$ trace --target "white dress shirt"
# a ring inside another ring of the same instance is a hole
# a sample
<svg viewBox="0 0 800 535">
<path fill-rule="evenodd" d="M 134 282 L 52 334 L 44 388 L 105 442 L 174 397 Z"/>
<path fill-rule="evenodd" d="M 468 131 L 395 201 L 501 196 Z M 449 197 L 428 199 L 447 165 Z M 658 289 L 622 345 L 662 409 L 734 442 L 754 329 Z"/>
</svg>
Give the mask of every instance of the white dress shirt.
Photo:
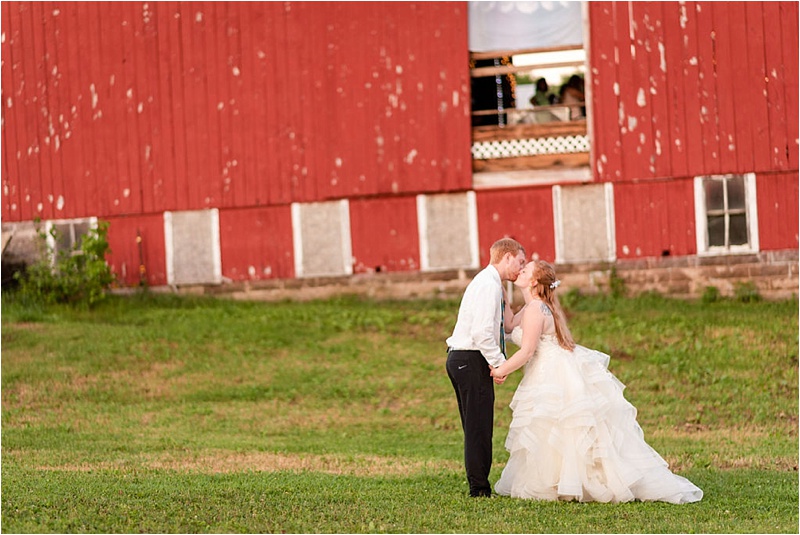
<svg viewBox="0 0 800 535">
<path fill-rule="evenodd" d="M 452 335 L 446 341 L 449 348 L 464 350 L 479 350 L 490 365 L 497 367 L 504 363 L 506 359 L 501 350 L 499 337 L 504 335 L 501 331 L 503 293 L 502 292 L 502 282 L 498 271 L 494 266 L 490 265 L 477 274 L 467 287 L 461 301 L 456 324 Z"/>
</svg>

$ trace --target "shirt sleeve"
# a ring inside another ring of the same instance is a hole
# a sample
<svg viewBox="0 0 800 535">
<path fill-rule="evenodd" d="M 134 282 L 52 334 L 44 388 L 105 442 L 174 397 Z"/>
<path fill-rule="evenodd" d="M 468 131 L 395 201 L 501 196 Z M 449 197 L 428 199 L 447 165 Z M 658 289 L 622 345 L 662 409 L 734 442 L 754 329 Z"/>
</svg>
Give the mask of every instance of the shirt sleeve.
<svg viewBox="0 0 800 535">
<path fill-rule="evenodd" d="M 488 284 L 480 287 L 475 295 L 473 325 L 471 330 L 474 344 L 491 366 L 497 367 L 504 363 L 506 359 L 503 355 L 497 339 L 500 332 L 500 311 L 502 295 L 502 290 Z"/>
</svg>

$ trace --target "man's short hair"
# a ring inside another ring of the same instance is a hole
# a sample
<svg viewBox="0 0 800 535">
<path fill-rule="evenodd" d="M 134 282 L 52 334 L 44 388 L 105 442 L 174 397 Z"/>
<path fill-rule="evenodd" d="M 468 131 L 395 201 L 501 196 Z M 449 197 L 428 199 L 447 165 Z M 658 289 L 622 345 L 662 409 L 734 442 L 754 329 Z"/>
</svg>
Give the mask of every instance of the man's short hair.
<svg viewBox="0 0 800 535">
<path fill-rule="evenodd" d="M 517 256 L 520 251 L 524 253 L 524 249 L 520 243 L 511 238 L 502 238 L 493 244 L 490 249 L 490 264 L 497 264 L 502 260 L 506 253 L 510 253 L 514 256 Z"/>
</svg>

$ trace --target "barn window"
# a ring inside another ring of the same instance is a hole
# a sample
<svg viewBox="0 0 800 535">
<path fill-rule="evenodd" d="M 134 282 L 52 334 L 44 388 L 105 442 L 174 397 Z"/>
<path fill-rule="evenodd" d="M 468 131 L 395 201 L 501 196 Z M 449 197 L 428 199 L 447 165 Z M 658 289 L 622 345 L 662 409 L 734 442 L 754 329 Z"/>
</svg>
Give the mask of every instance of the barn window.
<svg viewBox="0 0 800 535">
<path fill-rule="evenodd" d="M 45 226 L 47 237 L 48 249 L 53 253 L 53 263 L 62 254 L 81 254 L 80 250 L 82 237 L 89 233 L 90 230 L 97 228 L 97 218 L 84 218 L 82 219 L 58 220 L 47 221 Z"/>
<path fill-rule="evenodd" d="M 755 175 L 751 173 L 743 175 L 728 175 L 695 177 L 695 201 L 697 242 L 698 254 L 710 254 L 750 253 L 759 251 L 756 200 Z"/>
<path fill-rule="evenodd" d="M 472 153 L 475 187 L 534 183 L 542 180 L 589 179 L 589 139 L 587 130 L 586 55 L 583 44 L 584 7 L 582 2 L 469 2 L 469 15 L 472 123 L 473 131 Z"/>
</svg>

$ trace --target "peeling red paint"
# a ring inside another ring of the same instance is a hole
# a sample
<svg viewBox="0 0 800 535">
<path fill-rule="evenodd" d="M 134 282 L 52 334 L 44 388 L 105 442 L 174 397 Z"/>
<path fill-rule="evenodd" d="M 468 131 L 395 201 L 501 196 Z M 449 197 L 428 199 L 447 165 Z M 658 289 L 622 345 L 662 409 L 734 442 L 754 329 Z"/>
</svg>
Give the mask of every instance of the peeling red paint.
<svg viewBox="0 0 800 535">
<path fill-rule="evenodd" d="M 265 206 L 359 196 L 462 190 L 471 186 L 466 9 L 462 3 L 278 3 L 264 2 L 242 3 L 63 3 L 56 9 L 34 2 L 12 2 L 2 4 L 4 183 L 3 209 L 5 221 L 123 215 L 179 210 Z M 59 209 L 50 199 L 63 199 Z"/>
</svg>

